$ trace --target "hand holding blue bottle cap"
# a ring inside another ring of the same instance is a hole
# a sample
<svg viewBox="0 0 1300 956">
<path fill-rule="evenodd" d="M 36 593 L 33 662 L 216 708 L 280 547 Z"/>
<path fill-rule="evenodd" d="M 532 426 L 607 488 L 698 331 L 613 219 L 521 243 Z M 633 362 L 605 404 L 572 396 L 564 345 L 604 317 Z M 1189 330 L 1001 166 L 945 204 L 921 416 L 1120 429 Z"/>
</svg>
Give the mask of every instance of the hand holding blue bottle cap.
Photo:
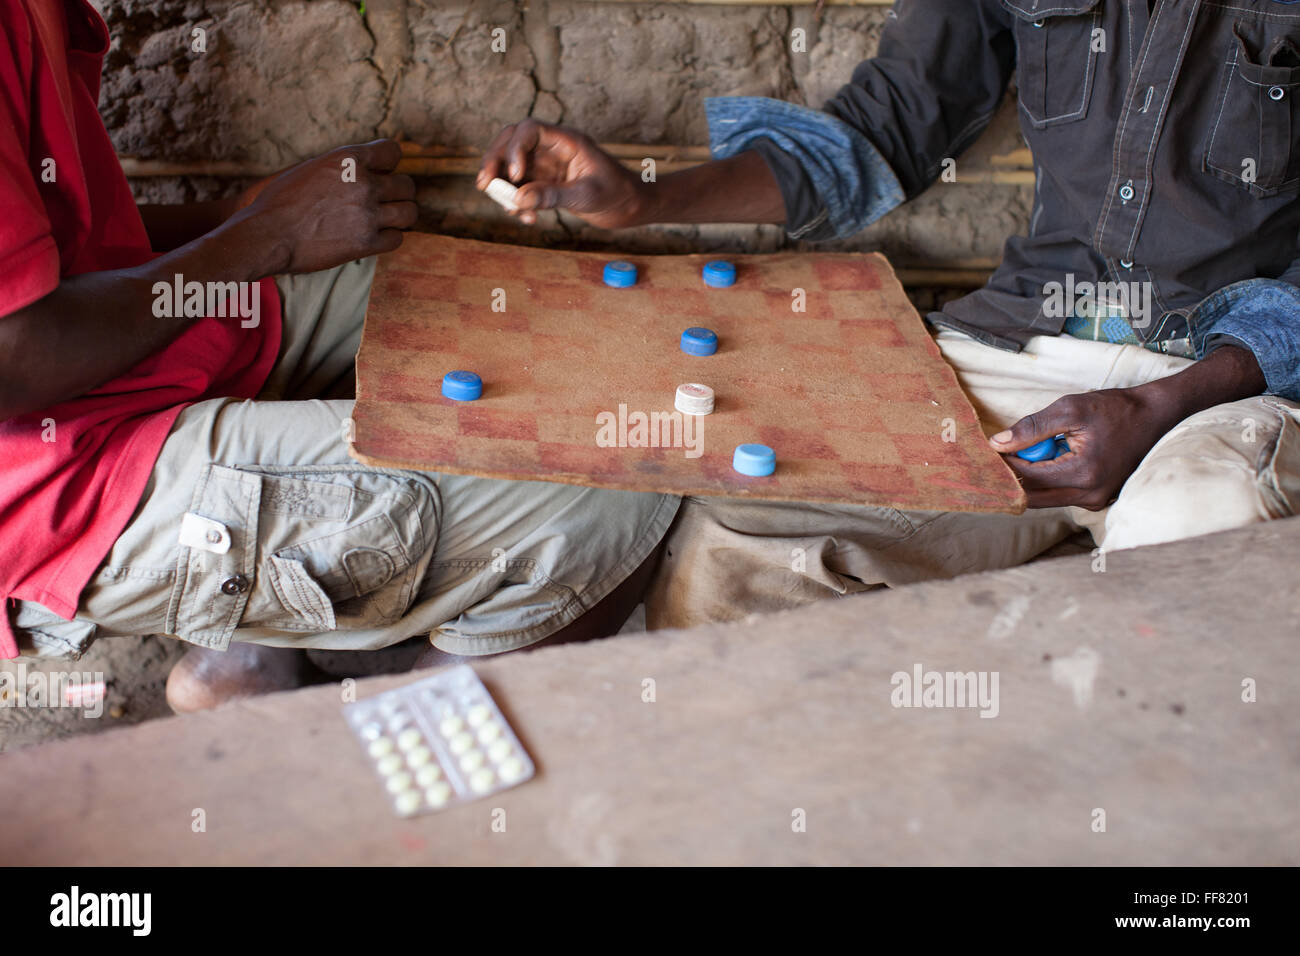
<svg viewBox="0 0 1300 956">
<path fill-rule="evenodd" d="M 1045 439 L 1029 447 L 1016 452 L 1016 456 L 1026 461 L 1035 462 L 1055 459 L 1070 450 L 1062 434 L 1053 438 Z"/>
</svg>

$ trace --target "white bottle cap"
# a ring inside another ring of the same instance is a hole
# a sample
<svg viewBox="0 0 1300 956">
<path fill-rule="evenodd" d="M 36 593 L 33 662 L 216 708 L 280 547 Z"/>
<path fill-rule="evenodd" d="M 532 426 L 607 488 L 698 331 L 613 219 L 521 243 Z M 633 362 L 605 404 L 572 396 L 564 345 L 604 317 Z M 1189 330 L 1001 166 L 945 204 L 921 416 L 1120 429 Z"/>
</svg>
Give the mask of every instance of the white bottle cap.
<svg viewBox="0 0 1300 956">
<path fill-rule="evenodd" d="M 679 385 L 676 391 L 675 404 L 676 409 L 683 413 L 697 416 L 708 415 L 714 411 L 714 391 L 708 386 L 696 383 Z"/>
<path fill-rule="evenodd" d="M 500 178 L 495 178 L 490 181 L 485 190 L 488 196 L 507 209 L 513 211 L 516 207 L 514 199 L 519 189 L 507 181 Z"/>
</svg>

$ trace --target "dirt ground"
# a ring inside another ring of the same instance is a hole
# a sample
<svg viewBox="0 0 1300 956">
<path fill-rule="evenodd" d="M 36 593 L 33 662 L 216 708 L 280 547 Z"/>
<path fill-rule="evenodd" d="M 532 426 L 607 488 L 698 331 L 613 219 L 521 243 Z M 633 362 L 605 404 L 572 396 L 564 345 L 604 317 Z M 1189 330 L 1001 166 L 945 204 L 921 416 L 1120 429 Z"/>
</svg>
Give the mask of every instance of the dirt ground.
<svg viewBox="0 0 1300 956">
<path fill-rule="evenodd" d="M 97 641 L 79 661 L 8 661 L 0 665 L 0 671 L 15 675 L 15 683 L 29 688 L 32 676 L 66 672 L 101 675 L 107 686 L 102 706 L 28 706 L 11 684 L 0 691 L 0 752 L 82 733 L 93 733 L 170 714 L 162 693 L 171 667 L 185 650 L 179 640 L 150 636 Z"/>
<path fill-rule="evenodd" d="M 95 733 L 172 714 L 164 695 L 167 677 L 173 665 L 185 653 L 186 644 L 163 635 L 134 638 L 110 638 L 96 641 L 80 660 L 7 661 L 0 664 L 0 672 L 15 675 L 8 683 L 0 676 L 0 752 L 82 734 Z M 422 636 L 379 652 L 313 652 L 309 655 L 321 681 L 407 671 L 425 644 Z M 34 706 L 14 689 L 55 686 L 50 675 L 79 674 L 83 684 L 103 680 L 106 686 L 102 700 L 80 702 L 77 706 L 61 705 L 68 699 L 61 693 L 42 695 Z"/>
</svg>

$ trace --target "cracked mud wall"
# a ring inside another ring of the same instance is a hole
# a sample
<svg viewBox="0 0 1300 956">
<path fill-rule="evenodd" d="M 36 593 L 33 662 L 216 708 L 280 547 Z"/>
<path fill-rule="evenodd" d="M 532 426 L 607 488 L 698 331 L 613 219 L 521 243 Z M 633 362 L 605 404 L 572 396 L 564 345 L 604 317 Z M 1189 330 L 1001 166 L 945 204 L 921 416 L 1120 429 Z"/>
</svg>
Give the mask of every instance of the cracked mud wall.
<svg viewBox="0 0 1300 956">
<path fill-rule="evenodd" d="M 120 154 L 169 161 L 231 161 L 275 169 L 344 143 L 391 135 L 429 145 L 482 149 L 503 125 L 529 115 L 578 127 L 603 142 L 701 146 L 708 141 L 702 99 L 716 95 L 760 95 L 818 107 L 849 76 L 855 63 L 873 51 L 887 13 L 884 7 L 826 7 L 818 18 L 812 7 L 590 2 L 586 0 L 369 0 L 363 5 L 342 0 L 93 0 L 109 22 L 113 45 L 106 64 L 100 107 Z M 828 247 L 881 250 L 902 264 L 928 265 L 997 259 L 1004 237 L 1025 227 L 1032 198 L 1030 187 L 963 184 L 937 184 L 926 195 L 860 235 Z M 475 237 L 647 252 L 694 250 L 768 251 L 792 245 L 779 228 L 746 226 L 667 227 L 612 234 L 590 229 L 574 218 L 549 216 L 539 227 L 522 230 L 477 194 L 467 176 L 421 179 L 422 228 Z M 208 197 L 238 189 L 238 181 L 203 177 L 135 180 L 138 195 L 156 202 Z M 1020 146 L 1013 108 L 1008 107 L 962 163 Z M 790 34 L 795 27 L 807 31 L 807 53 L 791 52 Z M 205 32 L 206 53 L 190 49 L 194 29 Z M 494 53 L 492 30 L 500 28 L 507 49 Z"/>
</svg>

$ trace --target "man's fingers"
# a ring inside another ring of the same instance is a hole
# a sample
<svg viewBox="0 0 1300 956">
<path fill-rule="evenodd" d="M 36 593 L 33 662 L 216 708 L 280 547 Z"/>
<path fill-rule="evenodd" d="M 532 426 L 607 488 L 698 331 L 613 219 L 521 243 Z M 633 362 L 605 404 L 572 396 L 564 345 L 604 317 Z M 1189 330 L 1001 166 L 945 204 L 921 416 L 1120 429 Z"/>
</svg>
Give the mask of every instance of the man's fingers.
<svg viewBox="0 0 1300 956">
<path fill-rule="evenodd" d="M 1026 494 L 1028 506 L 1032 508 L 1054 507 L 1084 504 L 1084 499 L 1091 496 L 1095 490 L 1087 486 L 1077 467 L 1060 459 L 1037 462 L 1027 462 L 1012 455 L 1004 460 L 1019 479 Z"/>
<path fill-rule="evenodd" d="M 365 168 L 375 172 L 390 172 L 395 169 L 402 156 L 400 147 L 397 142 L 391 139 L 380 139 L 366 144 L 361 147 Z"/>
<path fill-rule="evenodd" d="M 516 126 L 505 151 L 508 179 L 513 182 L 519 182 L 527 173 L 530 156 L 540 143 L 542 127 L 536 120 L 526 119 Z"/>
<path fill-rule="evenodd" d="M 1020 480 L 1031 507 L 1049 507 L 1069 505 L 1095 510 L 1105 507 L 1111 499 L 1113 486 L 1108 482 L 1096 463 L 1084 454 L 1072 453 L 1056 459 L 1030 463 L 1011 455 L 1004 460 Z"/>
<path fill-rule="evenodd" d="M 540 161 L 545 161 L 548 168 L 557 171 L 564 169 L 573 158 L 587 148 L 585 137 L 573 130 L 528 119 L 517 125 L 506 150 L 508 180 L 517 184 L 535 174 Z"/>
<path fill-rule="evenodd" d="M 577 213 L 588 209 L 593 199 L 593 184 L 587 180 L 582 179 L 570 183 L 537 182 L 528 183 L 520 187 L 515 197 L 515 204 L 518 210 L 568 209 Z"/>
<path fill-rule="evenodd" d="M 478 189 L 483 190 L 493 178 L 502 178 L 502 169 L 505 159 L 506 149 L 516 129 L 516 125 L 512 124 L 503 128 L 496 136 L 484 154 L 480 169 L 476 177 L 476 185 Z"/>
<path fill-rule="evenodd" d="M 409 176 L 404 174 L 394 174 L 380 179 L 377 190 L 377 198 L 379 202 L 397 202 L 414 200 L 416 193 L 415 181 Z"/>
<path fill-rule="evenodd" d="M 398 228 L 384 228 L 379 231 L 369 245 L 366 255 L 375 255 L 393 251 L 401 245 L 405 234 Z"/>
<path fill-rule="evenodd" d="M 531 216 L 531 221 L 535 221 L 536 217 L 532 214 L 539 210 L 552 209 L 563 205 L 562 189 L 553 184 L 538 182 L 531 182 L 520 186 L 514 198 L 515 209 L 525 221 L 530 221 L 525 215 Z"/>
<path fill-rule="evenodd" d="M 401 202 L 389 202 L 381 204 L 378 211 L 378 226 L 380 230 L 393 229 L 408 229 L 414 225 L 418 218 L 418 207 L 414 201 L 403 201 Z"/>
<path fill-rule="evenodd" d="M 1063 457 L 1035 462 L 1026 461 L 1014 455 L 1004 458 L 1009 468 L 1021 479 L 1023 485 L 1027 490 L 1033 488 L 1066 487 L 1077 483 L 1075 462 Z"/>
<path fill-rule="evenodd" d="M 1010 428 L 990 437 L 989 441 L 993 448 L 1003 454 L 1009 454 L 1029 447 L 1039 442 L 1063 433 L 1068 433 L 1079 424 L 1075 415 L 1071 397 L 1067 396 L 1044 409 L 1019 420 Z"/>
</svg>

